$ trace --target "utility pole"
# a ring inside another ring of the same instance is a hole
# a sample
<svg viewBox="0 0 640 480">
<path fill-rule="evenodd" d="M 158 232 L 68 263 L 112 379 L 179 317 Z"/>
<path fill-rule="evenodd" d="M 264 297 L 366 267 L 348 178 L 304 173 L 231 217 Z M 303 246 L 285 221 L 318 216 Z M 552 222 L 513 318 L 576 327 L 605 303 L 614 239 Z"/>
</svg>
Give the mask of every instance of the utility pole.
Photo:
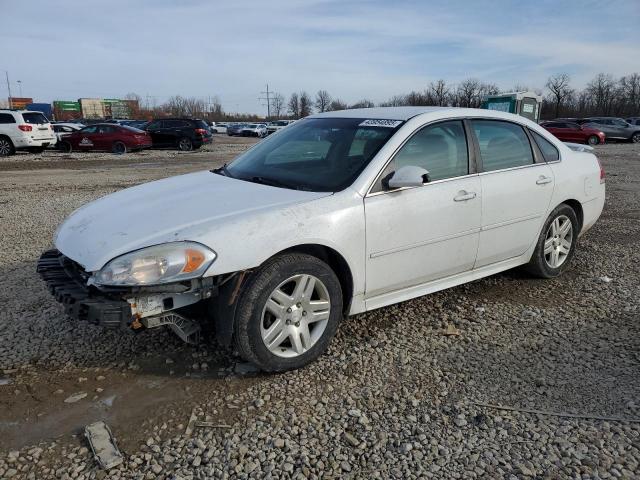
<svg viewBox="0 0 640 480">
<path fill-rule="evenodd" d="M 266 97 L 260 97 L 259 100 L 266 100 L 267 104 L 267 121 L 270 117 L 270 93 L 268 83 L 266 86 L 266 91 L 260 92 L 262 95 L 266 95 Z"/>
<path fill-rule="evenodd" d="M 8 71 L 5 70 L 7 86 L 9 98 L 8 97 L 9 103 L 9 108 L 11 109 L 13 108 L 12 103 L 12 97 L 9 80 Z"/>
</svg>

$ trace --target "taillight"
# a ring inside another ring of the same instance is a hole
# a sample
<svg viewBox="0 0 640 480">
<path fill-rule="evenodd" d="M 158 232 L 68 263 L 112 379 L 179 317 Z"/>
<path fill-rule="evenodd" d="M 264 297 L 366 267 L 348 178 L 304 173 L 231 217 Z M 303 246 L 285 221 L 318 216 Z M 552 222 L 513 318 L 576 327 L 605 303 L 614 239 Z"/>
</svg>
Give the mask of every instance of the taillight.
<svg viewBox="0 0 640 480">
<path fill-rule="evenodd" d="M 197 128 L 196 130 L 195 128 L 195 133 L 201 135 L 206 135 L 207 131 L 207 130 L 201 128 Z"/>
<path fill-rule="evenodd" d="M 599 159 L 596 157 L 600 170 L 600 183 L 603 184 L 605 183 L 605 171 Z"/>
<path fill-rule="evenodd" d="M 33 129 L 31 125 L 19 125 L 18 128 L 22 131 L 27 132 L 31 132 Z"/>
</svg>

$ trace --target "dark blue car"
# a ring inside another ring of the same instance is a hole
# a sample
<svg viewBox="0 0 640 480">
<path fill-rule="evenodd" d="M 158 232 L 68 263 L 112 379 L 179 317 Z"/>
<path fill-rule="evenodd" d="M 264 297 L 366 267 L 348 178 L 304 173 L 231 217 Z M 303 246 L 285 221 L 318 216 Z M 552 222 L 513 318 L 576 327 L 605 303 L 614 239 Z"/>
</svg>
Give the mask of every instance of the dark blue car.
<svg viewBox="0 0 640 480">
<path fill-rule="evenodd" d="M 227 135 L 230 136 L 241 136 L 242 134 L 243 129 L 246 128 L 247 124 L 229 124 L 227 127 Z"/>
</svg>

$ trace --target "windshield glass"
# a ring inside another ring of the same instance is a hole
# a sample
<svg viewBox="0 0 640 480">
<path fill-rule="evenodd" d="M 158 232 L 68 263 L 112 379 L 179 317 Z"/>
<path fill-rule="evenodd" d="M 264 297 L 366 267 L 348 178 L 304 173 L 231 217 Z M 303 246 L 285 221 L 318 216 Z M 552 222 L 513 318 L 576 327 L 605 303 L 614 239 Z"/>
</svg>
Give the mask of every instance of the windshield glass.
<svg viewBox="0 0 640 480">
<path fill-rule="evenodd" d="M 315 191 L 340 191 L 350 185 L 403 122 L 399 121 L 340 118 L 315 118 L 300 121 L 261 142 L 235 160 L 226 168 L 225 173 L 235 178 L 287 188 Z"/>
</svg>

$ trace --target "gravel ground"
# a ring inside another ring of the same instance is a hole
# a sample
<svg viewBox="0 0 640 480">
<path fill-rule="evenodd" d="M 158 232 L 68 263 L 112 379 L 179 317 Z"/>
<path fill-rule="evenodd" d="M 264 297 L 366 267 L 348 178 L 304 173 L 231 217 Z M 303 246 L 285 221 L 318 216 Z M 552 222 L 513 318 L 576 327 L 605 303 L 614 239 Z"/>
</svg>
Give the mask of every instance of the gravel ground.
<svg viewBox="0 0 640 480">
<path fill-rule="evenodd" d="M 541 281 L 513 271 L 345 320 L 326 355 L 304 370 L 278 375 L 262 375 L 210 341 L 196 347 L 186 346 L 163 330 L 128 336 L 76 323 L 64 316 L 35 273 L 36 256 L 49 245 L 56 225 L 73 209 L 94 198 L 140 182 L 221 164 L 251 142 L 216 137 L 215 144 L 198 153 L 153 152 L 117 157 L 100 153 L 67 157 L 54 152 L 37 157 L 24 155 L 0 162 L 0 306 L 0 478 L 449 478 L 640 478 L 640 270 L 640 145 L 609 144 L 596 149 L 607 171 L 607 206 L 598 224 L 581 241 L 571 270 L 559 279 Z M 80 433 L 83 426 L 100 418 L 109 423 L 126 458 L 121 466 L 104 473 L 94 462 Z M 211 423 L 190 429 L 190 418 Z"/>
</svg>

